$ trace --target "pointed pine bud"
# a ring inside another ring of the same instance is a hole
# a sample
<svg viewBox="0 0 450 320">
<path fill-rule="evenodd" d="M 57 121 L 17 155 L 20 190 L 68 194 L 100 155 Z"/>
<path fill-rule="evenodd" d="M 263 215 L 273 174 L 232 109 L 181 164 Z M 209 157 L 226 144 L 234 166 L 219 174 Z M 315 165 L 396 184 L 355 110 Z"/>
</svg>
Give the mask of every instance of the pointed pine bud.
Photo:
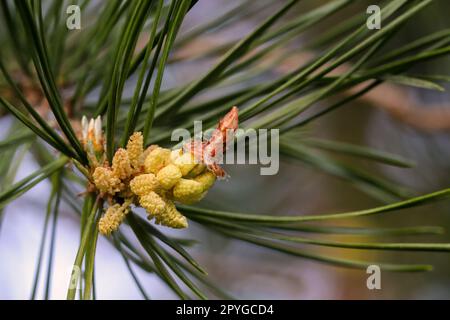
<svg viewBox="0 0 450 320">
<path fill-rule="evenodd" d="M 83 116 L 81 122 L 82 134 L 82 138 L 84 145 L 87 141 L 88 135 L 88 121 L 86 116 Z"/>
<path fill-rule="evenodd" d="M 89 122 L 88 128 L 88 132 L 93 135 L 95 128 L 94 130 L 95 126 L 95 122 L 94 119 L 91 118 Z"/>
<path fill-rule="evenodd" d="M 101 116 L 99 116 L 95 119 L 94 124 L 94 136 L 96 141 L 100 142 L 102 139 L 102 123 Z"/>
</svg>

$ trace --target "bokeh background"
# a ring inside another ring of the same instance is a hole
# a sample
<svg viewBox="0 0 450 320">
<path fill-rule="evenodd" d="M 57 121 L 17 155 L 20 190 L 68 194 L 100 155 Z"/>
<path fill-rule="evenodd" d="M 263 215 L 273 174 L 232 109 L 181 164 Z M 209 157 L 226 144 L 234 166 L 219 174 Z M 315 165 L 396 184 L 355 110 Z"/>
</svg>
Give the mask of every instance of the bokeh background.
<svg viewBox="0 0 450 320">
<path fill-rule="evenodd" d="M 376 251 L 345 250 L 346 257 L 403 262 L 429 262 L 435 265 L 434 272 L 414 274 L 382 273 L 382 290 L 368 290 L 366 284 L 367 274 L 362 270 L 351 270 L 329 266 L 269 251 L 252 245 L 230 240 L 209 232 L 194 224 L 186 231 L 165 231 L 199 240 L 192 250 L 193 255 L 205 267 L 214 281 L 239 298 L 284 299 L 450 299 L 450 255 L 423 253 L 380 253 Z M 365 167 L 406 186 L 420 194 L 448 187 L 450 179 L 450 122 L 446 128 L 423 129 L 394 116 L 378 102 L 377 97 L 392 104 L 409 102 L 424 110 L 437 107 L 450 110 L 449 93 L 393 86 L 384 90 L 394 90 L 395 94 L 391 99 L 384 97 L 383 87 L 374 92 L 371 98 L 360 99 L 323 118 L 310 128 L 316 136 L 365 145 L 398 154 L 415 161 L 416 167 L 409 169 L 401 169 L 370 163 L 362 163 Z M 217 184 L 204 201 L 206 206 L 212 197 L 224 209 L 239 209 L 257 213 L 290 214 L 337 212 L 377 206 L 380 202 L 364 193 L 347 182 L 304 166 L 283 161 L 277 176 L 259 176 L 259 166 L 227 166 L 231 179 Z M 7 208 L 0 232 L 0 299 L 28 299 L 30 295 L 49 190 L 47 182 L 38 185 Z M 96 289 L 98 299 L 141 299 L 140 295 L 120 255 L 105 239 L 100 239 L 97 250 L 96 265 Z M 78 242 L 79 224 L 69 207 L 63 206 L 58 225 L 53 270 L 51 298 L 64 299 Z M 358 219 L 353 226 L 378 226 L 441 225 L 450 231 L 450 203 L 445 201 L 386 216 Z M 404 44 L 420 36 L 442 27 L 449 27 L 450 1 L 439 0 L 409 22 L 397 37 L 395 45 Z M 181 29 L 185 32 L 216 17 L 242 3 L 237 0 L 200 0 L 187 17 Z M 249 1 L 248 5 L 262 7 L 259 14 L 239 19 L 213 37 L 205 39 L 218 44 L 237 40 L 252 30 L 264 17 L 266 12 L 260 1 Z M 216 60 L 212 57 L 169 67 L 165 75 L 165 86 L 169 89 L 172 83 L 185 82 L 203 73 Z M 135 268 L 152 299 L 172 299 L 176 297 L 157 278 Z M 450 74 L 450 58 L 446 57 L 433 62 L 418 66 L 416 72 Z M 31 158 L 26 158 L 16 179 L 23 178 L 38 167 Z M 365 8 L 376 1 L 359 1 L 351 13 L 337 19 L 365 13 Z M 11 120 L 4 116 L 0 121 L 0 137 L 7 131 Z M 422 241 L 450 241 L 448 233 L 442 237 L 423 236 Z M 305 1 L 305 6 L 312 6 L 324 1 Z M 337 249 L 314 248 L 318 252 L 332 252 Z M 334 21 L 330 21 L 322 28 L 332 28 Z M 193 50 L 203 50 L 199 43 Z M 321 31 L 316 29 L 309 37 Z M 351 164 L 352 159 L 342 158 Z"/>
</svg>

